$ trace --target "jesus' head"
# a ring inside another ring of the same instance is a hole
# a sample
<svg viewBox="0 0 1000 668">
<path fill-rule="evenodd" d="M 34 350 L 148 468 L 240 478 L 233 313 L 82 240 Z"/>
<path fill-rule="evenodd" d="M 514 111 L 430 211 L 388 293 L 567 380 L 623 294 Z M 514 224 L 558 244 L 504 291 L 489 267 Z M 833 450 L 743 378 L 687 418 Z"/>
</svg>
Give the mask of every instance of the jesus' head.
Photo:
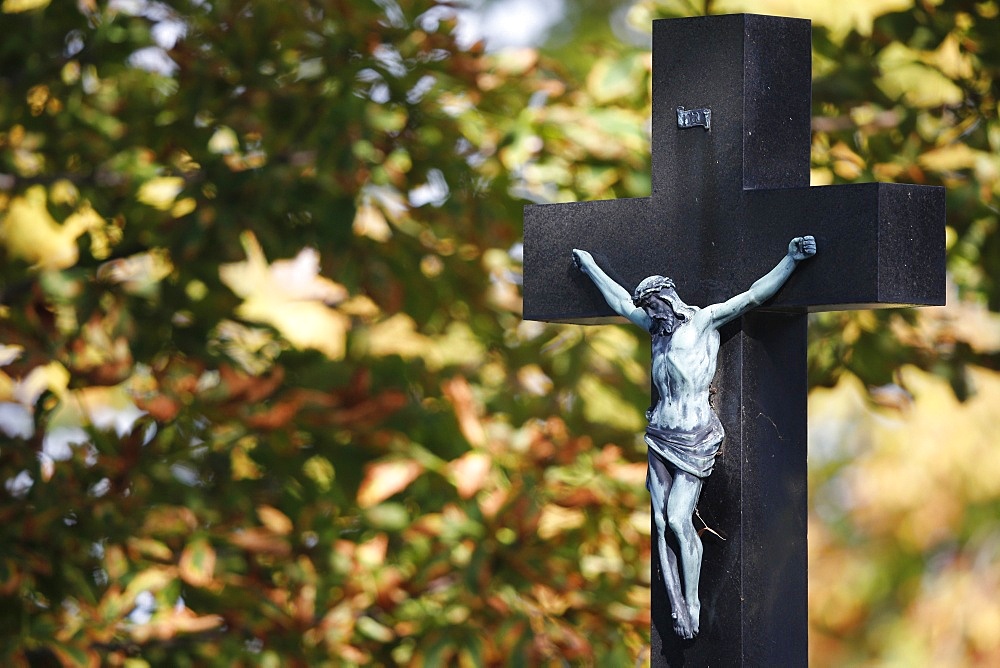
<svg viewBox="0 0 1000 668">
<path fill-rule="evenodd" d="M 633 303 L 636 307 L 643 308 L 652 320 L 651 333 L 661 335 L 670 335 L 681 324 L 690 318 L 696 309 L 684 303 L 676 292 L 673 280 L 667 277 L 655 275 L 645 278 L 636 288 L 633 295 Z"/>
</svg>

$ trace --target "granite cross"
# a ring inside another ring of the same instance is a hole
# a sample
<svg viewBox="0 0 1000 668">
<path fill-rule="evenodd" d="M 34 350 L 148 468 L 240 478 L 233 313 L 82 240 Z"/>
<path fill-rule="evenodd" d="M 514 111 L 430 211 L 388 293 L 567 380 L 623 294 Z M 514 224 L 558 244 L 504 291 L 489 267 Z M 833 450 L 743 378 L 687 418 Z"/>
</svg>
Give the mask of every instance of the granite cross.
<svg viewBox="0 0 1000 668">
<path fill-rule="evenodd" d="M 743 291 L 779 259 L 792 236 L 815 234 L 820 253 L 798 268 L 773 300 L 723 329 L 715 403 L 726 432 L 722 450 L 700 497 L 699 516 L 726 540 L 706 536 L 701 581 L 701 631 L 693 642 L 674 636 L 654 548 L 652 631 L 653 665 L 805 665 L 807 661 L 806 448 L 806 312 L 909 305 L 939 305 L 944 303 L 944 191 L 936 187 L 879 183 L 810 187 L 811 27 L 807 20 L 749 15 L 732 15 L 654 21 L 653 34 L 652 196 L 644 198 L 526 206 L 524 236 L 524 318 L 590 324 L 616 321 L 600 293 L 572 263 L 571 248 L 590 249 L 629 291 L 649 274 L 673 276 L 679 293 L 688 303 L 705 306 Z"/>
</svg>

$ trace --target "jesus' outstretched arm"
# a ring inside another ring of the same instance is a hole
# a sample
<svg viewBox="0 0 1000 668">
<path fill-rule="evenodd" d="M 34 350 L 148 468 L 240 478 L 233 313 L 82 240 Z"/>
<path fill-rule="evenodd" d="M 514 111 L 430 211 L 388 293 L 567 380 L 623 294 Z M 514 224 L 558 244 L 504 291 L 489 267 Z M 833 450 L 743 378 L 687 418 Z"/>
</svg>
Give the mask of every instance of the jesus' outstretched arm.
<svg viewBox="0 0 1000 668">
<path fill-rule="evenodd" d="M 628 291 L 608 276 L 597 264 L 589 252 L 583 250 L 573 249 L 574 262 L 592 281 L 601 293 L 605 300 L 614 311 L 649 332 L 650 318 L 643 308 L 636 307 Z"/>
<path fill-rule="evenodd" d="M 777 293 L 790 276 L 799 262 L 815 255 L 817 251 L 816 241 L 813 235 L 793 238 L 789 243 L 787 253 L 771 271 L 753 283 L 749 290 L 733 297 L 725 302 L 707 307 L 702 311 L 703 317 L 709 318 L 711 327 L 717 328 L 765 302 Z"/>
</svg>

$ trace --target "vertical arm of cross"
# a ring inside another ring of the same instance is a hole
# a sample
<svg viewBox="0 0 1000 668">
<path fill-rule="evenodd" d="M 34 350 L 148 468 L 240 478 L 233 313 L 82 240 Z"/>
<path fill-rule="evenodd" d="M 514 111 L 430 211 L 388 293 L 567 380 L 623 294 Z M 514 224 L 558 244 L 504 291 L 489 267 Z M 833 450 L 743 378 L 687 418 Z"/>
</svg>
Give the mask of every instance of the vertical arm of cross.
<svg viewBox="0 0 1000 668">
<path fill-rule="evenodd" d="M 699 506 L 701 519 L 726 538 L 725 543 L 706 532 L 702 583 L 702 636 L 691 646 L 671 634 L 668 606 L 653 577 L 653 665 L 804 665 L 807 661 L 806 442 L 806 310 L 943 303 L 944 265 L 942 189 L 892 184 L 809 188 L 811 40 L 809 22 L 772 17 L 726 16 L 654 22 L 653 210 L 673 213 L 667 236 L 686 240 L 695 251 L 679 259 L 678 279 L 690 277 L 684 292 L 697 294 L 701 304 L 717 302 L 744 288 L 768 269 L 791 236 L 815 234 L 820 254 L 797 272 L 767 308 L 785 312 L 754 311 L 724 333 L 716 383 L 716 406 L 728 434 L 714 472 L 706 481 Z M 705 106 L 713 110 L 711 131 L 699 132 L 677 127 L 671 113 L 677 107 Z"/>
</svg>

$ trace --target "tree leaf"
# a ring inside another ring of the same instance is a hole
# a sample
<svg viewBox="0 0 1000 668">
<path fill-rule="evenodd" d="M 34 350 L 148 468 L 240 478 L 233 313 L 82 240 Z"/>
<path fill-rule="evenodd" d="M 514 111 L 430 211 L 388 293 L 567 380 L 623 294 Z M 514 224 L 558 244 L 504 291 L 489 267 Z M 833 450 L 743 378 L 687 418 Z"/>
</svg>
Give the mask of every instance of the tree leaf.
<svg viewBox="0 0 1000 668">
<path fill-rule="evenodd" d="M 269 265 L 255 236 L 248 232 L 241 237 L 248 257 L 244 262 L 225 264 L 219 267 L 220 278 L 233 292 L 245 299 L 237 309 L 237 314 L 244 319 L 272 325 L 293 345 L 299 348 L 315 348 L 335 360 L 341 359 L 345 354 L 346 334 L 350 326 L 350 318 L 328 305 L 343 301 L 348 295 L 343 286 L 319 275 L 319 255 L 314 249 L 304 249 L 291 261 L 278 261 Z"/>
<path fill-rule="evenodd" d="M 187 544 L 182 553 L 179 562 L 179 573 L 182 579 L 189 584 L 199 587 L 208 587 L 213 583 L 217 557 L 216 552 L 208 540 L 202 537 L 194 539 Z"/>
<path fill-rule="evenodd" d="M 357 494 L 357 504 L 363 508 L 368 508 L 406 489 L 422 472 L 423 468 L 418 462 L 411 460 L 398 459 L 379 462 L 367 466 Z"/>
<path fill-rule="evenodd" d="M 285 536 L 291 533 L 294 527 L 292 521 L 283 513 L 274 507 L 266 505 L 260 505 L 256 510 L 257 514 L 264 526 L 276 534 Z"/>
</svg>

